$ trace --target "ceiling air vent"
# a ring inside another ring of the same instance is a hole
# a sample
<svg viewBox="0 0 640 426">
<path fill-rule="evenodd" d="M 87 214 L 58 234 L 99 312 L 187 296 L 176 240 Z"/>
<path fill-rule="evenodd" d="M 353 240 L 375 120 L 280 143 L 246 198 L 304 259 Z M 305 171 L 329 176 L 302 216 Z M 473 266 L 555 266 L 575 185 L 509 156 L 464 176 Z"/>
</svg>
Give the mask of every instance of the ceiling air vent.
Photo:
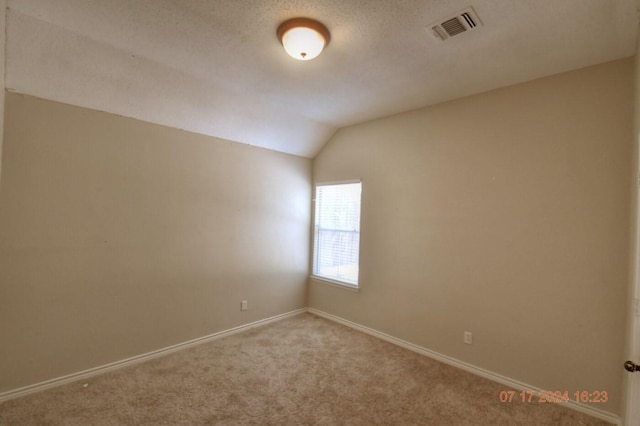
<svg viewBox="0 0 640 426">
<path fill-rule="evenodd" d="M 474 29 L 482 25 L 480 20 L 472 7 L 469 7 L 453 15 L 447 17 L 435 23 L 428 26 L 436 39 L 443 41 L 454 36 L 461 34 Z"/>
</svg>

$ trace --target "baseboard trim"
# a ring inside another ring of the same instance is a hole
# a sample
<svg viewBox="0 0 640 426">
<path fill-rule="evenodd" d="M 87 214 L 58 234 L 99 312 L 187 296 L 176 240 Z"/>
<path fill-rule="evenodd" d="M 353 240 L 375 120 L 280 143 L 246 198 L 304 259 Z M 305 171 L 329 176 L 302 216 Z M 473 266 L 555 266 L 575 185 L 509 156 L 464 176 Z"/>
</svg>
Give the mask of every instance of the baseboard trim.
<svg viewBox="0 0 640 426">
<path fill-rule="evenodd" d="M 122 360 L 111 363 L 68 375 L 12 390 L 0 393 L 0 403 L 13 399 L 59 386 L 89 378 L 102 374 L 171 354 L 172 353 L 245 331 L 254 328 L 259 327 L 307 312 L 307 308 L 303 308 L 297 310 L 271 317 L 195 339 Z"/>
<path fill-rule="evenodd" d="M 407 349 L 436 360 L 482 377 L 504 385 L 517 390 L 534 391 L 539 395 L 543 390 L 534 386 L 507 377 L 473 365 L 439 353 L 392 336 L 362 325 L 314 308 L 308 308 L 308 312 L 318 316 L 341 324 Z M 574 410 L 611 423 L 619 426 L 623 425 L 621 417 L 609 412 L 578 403 L 574 401 L 570 401 L 562 405 Z"/>
</svg>

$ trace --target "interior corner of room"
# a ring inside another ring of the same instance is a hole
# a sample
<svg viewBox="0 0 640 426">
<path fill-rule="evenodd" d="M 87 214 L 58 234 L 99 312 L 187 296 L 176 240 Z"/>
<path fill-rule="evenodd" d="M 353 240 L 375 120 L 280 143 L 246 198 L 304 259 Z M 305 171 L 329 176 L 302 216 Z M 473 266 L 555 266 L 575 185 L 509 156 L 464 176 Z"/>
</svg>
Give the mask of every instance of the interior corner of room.
<svg viewBox="0 0 640 426">
<path fill-rule="evenodd" d="M 607 391 L 606 403 L 574 405 L 588 413 L 619 424 L 635 415 L 627 402 L 632 391 L 621 363 L 640 349 L 634 330 L 637 276 L 638 158 L 640 88 L 637 47 L 629 54 L 531 78 L 404 109 L 379 109 L 380 115 L 343 124 L 310 107 L 297 116 L 300 100 L 282 90 L 281 99 L 266 89 L 248 103 L 223 68 L 199 87 L 183 85 L 207 64 L 203 61 L 182 74 L 150 56 L 132 58 L 115 37 L 105 42 L 84 36 L 90 29 L 62 14 L 38 15 L 44 2 L 1 0 L 0 65 L 0 271 L 0 401 L 70 377 L 224 333 L 308 311 L 510 386 L 551 391 Z M 317 183 L 362 181 L 357 285 L 313 277 L 314 191 Z M 292 72 L 285 60 L 265 66 L 265 75 L 286 71 L 301 100 L 309 93 L 330 104 L 313 82 L 302 88 L 298 69 Z M 155 92 L 163 105 L 135 116 L 126 112 L 142 105 L 134 98 L 159 88 L 164 79 L 175 79 L 177 85 Z M 113 68 L 154 70 L 158 73 L 127 82 L 96 64 L 112 60 Z M 62 68 L 79 45 L 94 53 L 76 61 L 71 76 L 93 76 L 70 82 Z M 325 53 L 342 59 L 344 35 L 336 29 Z M 198 91 L 224 82 L 229 84 L 214 90 L 228 102 L 218 104 Z M 477 1 L 476 11 L 490 24 L 489 1 Z M 332 71 L 319 61 L 314 66 L 321 85 Z M 86 103 L 74 102 L 79 91 L 99 90 Z M 131 103 L 117 90 L 106 85 L 131 85 Z M 59 64 L 45 48 L 66 46 Z M 44 57 L 51 69 L 33 69 Z M 282 46 L 257 54 L 261 61 Z M 338 17 L 328 24 L 348 25 Z M 96 0 L 88 8 L 103 9 Z M 232 59 L 245 66 L 250 59 Z M 106 108 L 116 99 L 116 110 Z"/>
</svg>

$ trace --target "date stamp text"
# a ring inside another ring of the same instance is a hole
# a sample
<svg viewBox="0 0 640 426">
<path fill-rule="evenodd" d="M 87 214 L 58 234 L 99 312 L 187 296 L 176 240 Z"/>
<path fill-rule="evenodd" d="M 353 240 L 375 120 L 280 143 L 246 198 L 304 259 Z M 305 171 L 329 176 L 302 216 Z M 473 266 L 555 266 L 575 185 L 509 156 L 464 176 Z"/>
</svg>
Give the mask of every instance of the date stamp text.
<svg viewBox="0 0 640 426">
<path fill-rule="evenodd" d="M 608 401 L 609 397 L 607 391 L 581 391 L 579 390 L 572 393 L 568 391 L 541 391 L 525 390 L 521 391 L 511 390 L 503 390 L 499 392 L 499 400 L 503 403 L 512 403 L 516 402 L 527 403 L 563 403 L 573 401 L 577 403 L 604 403 Z"/>
</svg>

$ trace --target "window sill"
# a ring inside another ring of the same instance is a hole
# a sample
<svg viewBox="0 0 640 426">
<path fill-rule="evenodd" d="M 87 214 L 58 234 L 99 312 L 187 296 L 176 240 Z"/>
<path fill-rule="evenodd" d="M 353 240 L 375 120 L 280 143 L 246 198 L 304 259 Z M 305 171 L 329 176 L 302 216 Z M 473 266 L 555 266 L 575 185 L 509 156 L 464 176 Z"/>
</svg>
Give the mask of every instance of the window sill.
<svg viewBox="0 0 640 426">
<path fill-rule="evenodd" d="M 355 285 L 350 284 L 322 277 L 311 275 L 309 278 L 319 283 L 325 284 L 331 286 L 354 292 L 359 292 L 359 288 Z"/>
</svg>

